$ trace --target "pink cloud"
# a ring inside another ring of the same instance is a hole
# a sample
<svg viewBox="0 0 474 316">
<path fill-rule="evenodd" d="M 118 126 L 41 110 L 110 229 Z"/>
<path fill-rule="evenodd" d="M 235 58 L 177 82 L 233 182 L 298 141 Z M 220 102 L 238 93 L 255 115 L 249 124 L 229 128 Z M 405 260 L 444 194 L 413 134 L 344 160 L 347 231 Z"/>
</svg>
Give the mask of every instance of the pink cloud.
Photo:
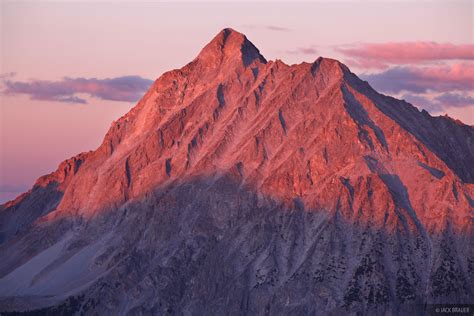
<svg viewBox="0 0 474 316">
<path fill-rule="evenodd" d="M 389 67 L 389 65 L 383 62 L 377 60 L 361 59 L 346 59 L 345 62 L 346 65 L 352 68 L 353 67 L 357 67 L 363 69 L 385 69 Z"/>
<path fill-rule="evenodd" d="M 361 75 L 361 77 L 368 81 L 377 90 L 390 93 L 398 93 L 402 91 L 406 91 L 418 93 L 424 93 L 428 91 L 443 92 L 450 92 L 454 90 L 467 91 L 474 90 L 474 63 L 465 62 L 448 65 L 440 65 L 420 67 L 413 66 L 395 67 L 379 73 Z"/>
<path fill-rule="evenodd" d="M 460 45 L 448 43 L 424 42 L 391 42 L 387 43 L 367 43 L 356 45 L 343 47 L 339 47 L 335 50 L 354 60 L 363 67 L 379 68 L 386 67 L 390 64 L 409 64 L 423 62 L 430 62 L 444 60 L 474 60 L 474 44 L 460 44 Z"/>
</svg>

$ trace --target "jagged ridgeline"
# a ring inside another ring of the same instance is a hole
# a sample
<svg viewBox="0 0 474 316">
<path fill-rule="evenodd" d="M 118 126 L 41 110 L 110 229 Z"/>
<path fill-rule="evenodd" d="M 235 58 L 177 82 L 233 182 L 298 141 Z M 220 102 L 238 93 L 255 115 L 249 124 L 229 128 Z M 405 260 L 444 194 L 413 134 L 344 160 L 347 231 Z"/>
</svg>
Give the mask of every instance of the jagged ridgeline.
<svg viewBox="0 0 474 316">
<path fill-rule="evenodd" d="M 340 62 L 326 58 L 290 66 L 278 60 L 268 62 L 244 35 L 231 29 L 224 29 L 185 67 L 162 74 L 132 110 L 113 124 L 98 149 L 65 160 L 54 173 L 39 178 L 30 191 L 0 207 L 0 312 L 32 312 L 50 314 L 194 314 L 198 315 L 247 314 L 346 314 L 351 311 L 366 314 L 423 314 L 428 303 L 472 303 L 474 292 L 473 198 L 474 194 L 474 128 L 445 117 L 432 117 L 407 103 L 376 92 Z"/>
</svg>

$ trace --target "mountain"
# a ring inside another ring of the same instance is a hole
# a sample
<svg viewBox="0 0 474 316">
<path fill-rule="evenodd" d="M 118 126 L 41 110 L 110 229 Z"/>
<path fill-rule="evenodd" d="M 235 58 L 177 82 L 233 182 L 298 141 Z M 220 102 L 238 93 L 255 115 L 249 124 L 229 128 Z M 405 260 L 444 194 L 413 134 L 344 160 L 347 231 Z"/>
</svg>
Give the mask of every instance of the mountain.
<svg viewBox="0 0 474 316">
<path fill-rule="evenodd" d="M 242 33 L 225 28 L 185 67 L 164 73 L 130 112 L 113 123 L 99 148 L 63 161 L 55 172 L 39 178 L 30 191 L 0 207 L 0 311 L 7 312 L 127 314 L 191 314 L 196 315 L 247 314 L 376 314 L 421 314 L 432 303 L 472 303 L 474 292 L 474 128 L 445 117 L 433 117 L 403 101 L 379 94 L 341 63 L 327 58 L 291 66 L 279 60 L 268 62 Z"/>
</svg>

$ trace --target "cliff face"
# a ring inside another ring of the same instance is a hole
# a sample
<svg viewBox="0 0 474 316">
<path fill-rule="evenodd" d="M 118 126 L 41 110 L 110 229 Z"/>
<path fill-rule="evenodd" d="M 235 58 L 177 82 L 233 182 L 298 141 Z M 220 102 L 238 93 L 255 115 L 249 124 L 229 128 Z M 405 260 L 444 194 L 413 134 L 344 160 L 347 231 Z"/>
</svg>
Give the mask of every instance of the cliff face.
<svg viewBox="0 0 474 316">
<path fill-rule="evenodd" d="M 47 308 L 51 311 L 118 313 L 136 312 L 210 314 L 234 313 L 281 314 L 360 311 L 372 313 L 422 311 L 426 303 L 450 302 L 469 303 L 474 294 L 474 240 L 473 236 L 474 180 L 474 128 L 444 117 L 434 118 L 409 104 L 377 93 L 338 61 L 319 57 L 315 62 L 289 66 L 280 61 L 267 61 L 244 35 L 228 28 L 220 32 L 189 65 L 166 73 L 157 79 L 145 96 L 128 114 L 113 123 L 100 148 L 64 161 L 55 172 L 39 179 L 31 191 L 0 207 L 0 257 L 0 311 Z"/>
</svg>

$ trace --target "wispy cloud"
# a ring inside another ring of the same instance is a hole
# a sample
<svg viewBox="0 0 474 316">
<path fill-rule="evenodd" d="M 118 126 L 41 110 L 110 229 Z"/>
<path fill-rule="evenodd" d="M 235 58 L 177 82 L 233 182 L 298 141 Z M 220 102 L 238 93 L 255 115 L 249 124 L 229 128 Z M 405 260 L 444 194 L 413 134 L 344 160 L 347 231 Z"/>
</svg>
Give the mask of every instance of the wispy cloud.
<svg viewBox="0 0 474 316">
<path fill-rule="evenodd" d="M 393 93 L 398 93 L 404 91 L 419 93 L 424 93 L 429 91 L 442 92 L 447 92 L 455 90 L 469 91 L 474 89 L 474 63 L 458 63 L 449 65 L 438 65 L 422 67 L 409 66 L 399 67 L 395 67 L 379 73 L 361 75 L 361 77 L 368 81 L 376 89 L 384 92 Z"/>
<path fill-rule="evenodd" d="M 344 60 L 344 63 L 350 67 L 356 67 L 362 69 L 377 69 L 381 70 L 386 69 L 390 66 L 388 64 L 382 61 L 377 60 L 373 59 L 355 59 L 349 58 Z"/>
<path fill-rule="evenodd" d="M 241 26 L 248 29 L 263 29 L 272 31 L 283 32 L 288 32 L 292 31 L 292 29 L 285 27 L 274 25 L 266 25 L 250 24 L 246 24 Z"/>
<path fill-rule="evenodd" d="M 387 68 L 390 64 L 395 65 L 413 64 L 413 63 L 455 60 L 474 60 L 474 44 L 460 44 L 427 42 L 391 42 L 387 43 L 368 43 L 340 46 L 335 49 L 350 59 L 348 63 L 361 67 L 368 68 Z"/>
<path fill-rule="evenodd" d="M 277 26 L 273 25 L 266 25 L 265 28 L 269 30 L 278 31 L 282 31 L 286 32 L 291 31 L 291 29 L 284 27 Z"/>
<path fill-rule="evenodd" d="M 2 94 L 13 95 L 22 94 L 29 95 L 31 99 L 71 103 L 84 104 L 88 102 L 76 94 L 87 94 L 93 97 L 105 100 L 134 102 L 138 100 L 154 81 L 137 76 L 125 76 L 121 77 L 100 79 L 94 78 L 65 78 L 59 81 L 34 80 L 26 81 L 13 81 L 11 76 L 2 78 L 3 88 Z"/>
<path fill-rule="evenodd" d="M 303 47 L 299 47 L 293 50 L 288 50 L 284 52 L 288 54 L 299 55 L 314 55 L 318 53 L 318 51 L 316 48 L 316 46 L 312 45 L 314 46 Z"/>
</svg>

